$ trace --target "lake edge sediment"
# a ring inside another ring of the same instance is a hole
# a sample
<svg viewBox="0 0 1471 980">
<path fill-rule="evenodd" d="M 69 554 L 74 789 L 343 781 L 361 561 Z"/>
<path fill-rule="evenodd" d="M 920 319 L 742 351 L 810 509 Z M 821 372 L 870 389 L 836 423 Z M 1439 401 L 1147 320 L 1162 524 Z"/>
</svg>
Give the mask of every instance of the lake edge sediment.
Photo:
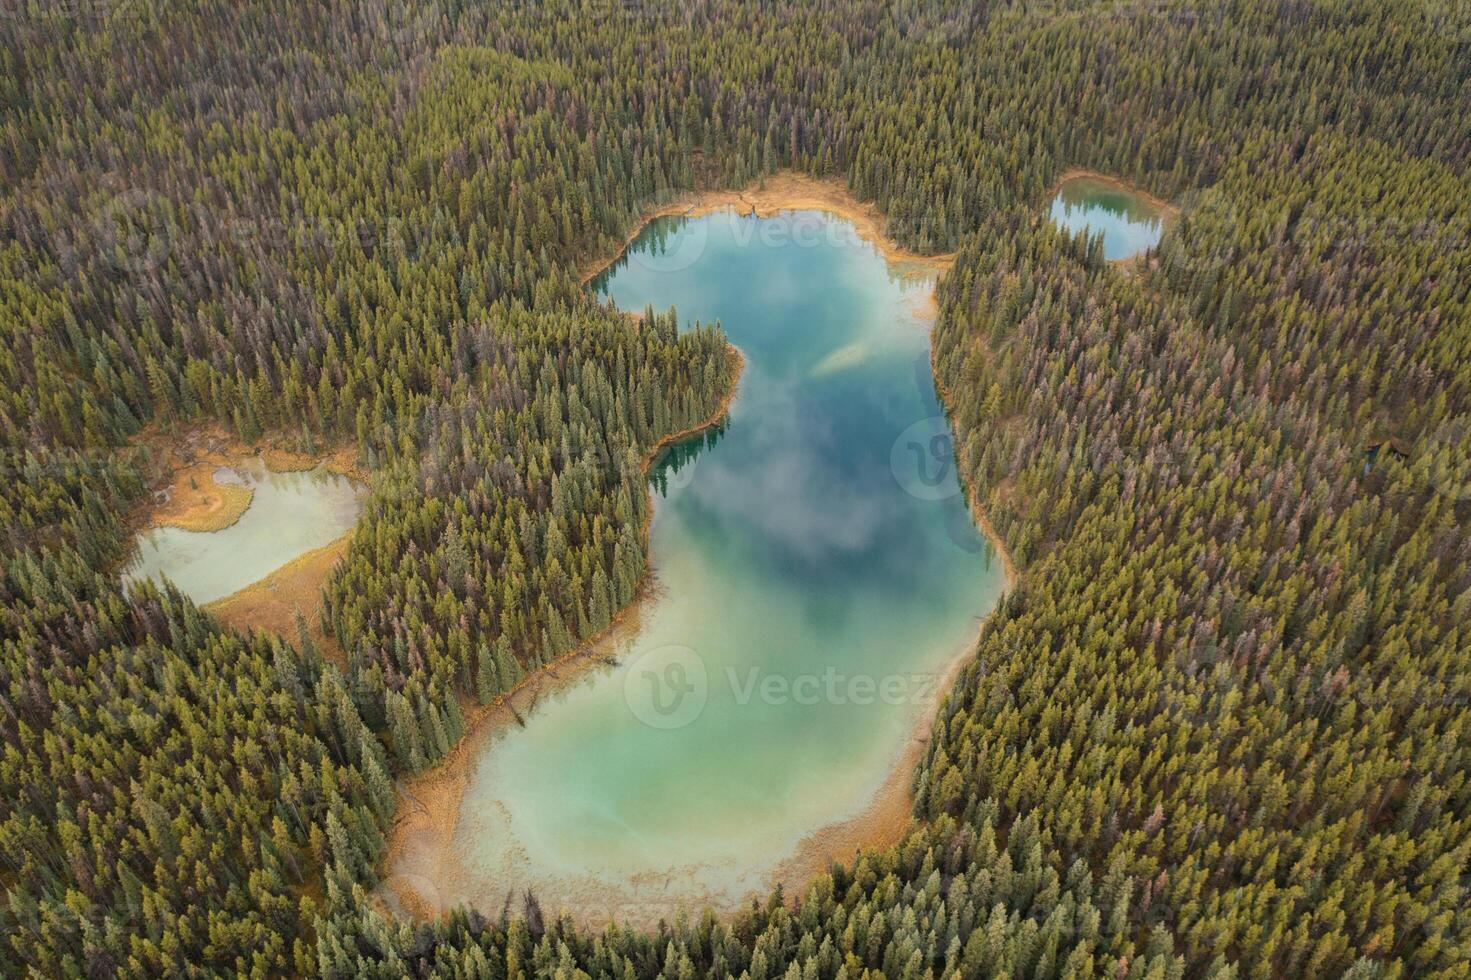
<svg viewBox="0 0 1471 980">
<path fill-rule="evenodd" d="M 445 758 L 423 772 L 399 781 L 395 822 L 385 835 L 386 844 L 380 865 L 384 886 L 413 919 L 431 918 L 445 912 L 433 881 L 419 869 L 396 870 L 418 833 L 433 835 L 434 864 L 442 866 L 458 825 L 460 807 L 477 757 L 474 751 L 485 739 L 519 721 L 512 697 L 529 689 L 535 704 L 546 691 L 568 686 L 589 669 L 604 663 L 598 657 L 613 637 L 628 629 L 647 600 L 657 594 L 650 553 L 635 598 L 618 611 L 608 628 L 563 656 L 528 675 L 514 688 L 482 706 L 463 698 L 466 732 Z M 881 848 L 899 842 L 914 824 L 912 782 L 939 711 L 959 675 L 976 651 L 975 637 L 945 664 L 941 678 L 873 798 L 857 813 L 817 828 L 800 840 L 791 854 L 776 863 L 767 885 L 799 891 L 835 859 L 845 859 L 866 848 Z M 731 211 L 763 218 L 796 211 L 819 211 L 849 222 L 892 265 L 914 262 L 934 272 L 930 296 L 955 259 L 954 253 L 926 257 L 900 247 L 881 232 L 883 217 L 871 206 L 860 203 L 835 182 L 786 171 L 765 179 L 766 187 L 694 193 L 645 212 L 613 256 L 583 265 L 579 281 L 585 286 L 620 261 L 652 222 L 667 216 L 697 217 Z M 1019 576 L 1014 562 L 961 471 L 961 485 L 974 521 L 1002 562 L 1004 580 L 996 601 L 1011 591 Z M 645 475 L 666 447 L 719 424 L 725 418 L 739 386 L 740 366 L 721 408 L 704 424 L 660 440 L 645 459 Z M 931 374 L 948 419 L 949 398 L 933 369 L 934 347 L 930 342 Z M 641 530 L 647 552 L 653 513 L 651 486 L 650 505 Z M 565 908 L 575 919 L 596 927 L 607 923 Z M 923 317 L 925 330 L 931 330 L 939 310 L 933 304 Z M 977 638 L 989 624 L 989 613 L 977 628 Z M 437 893 L 427 897 L 415 879 Z M 956 439 L 956 452 L 963 457 L 963 448 Z"/>
<path fill-rule="evenodd" d="M 646 602 L 658 593 L 653 574 L 650 538 L 654 507 L 653 489 L 647 478 L 664 450 L 721 425 L 728 417 L 739 390 L 745 359 L 738 347 L 727 342 L 727 353 L 735 360 L 730 387 L 711 416 L 696 425 L 660 438 L 645 454 L 642 461 L 647 507 L 639 532 L 647 555 L 634 598 L 615 613 L 609 625 L 574 649 L 526 675 L 512 688 L 482 705 L 467 697 L 460 698 L 466 730 L 447 756 L 424 771 L 396 781 L 399 797 L 394 824 L 387 830 L 381 867 L 389 872 L 385 884 L 414 918 L 426 918 L 426 899 L 411 888 L 404 873 L 395 874 L 392 869 L 413 843 L 414 833 L 432 835 L 439 863 L 453 842 L 462 801 L 476 760 L 475 751 L 487 738 L 520 721 L 513 697 L 529 690 L 533 707 L 549 687 L 554 690 L 571 683 L 587 670 L 605 663 L 602 657 L 608 644 L 635 623 Z M 405 805 L 412 801 L 419 813 L 403 815 Z M 406 877 L 426 877 L 414 872 L 408 872 Z"/>
</svg>

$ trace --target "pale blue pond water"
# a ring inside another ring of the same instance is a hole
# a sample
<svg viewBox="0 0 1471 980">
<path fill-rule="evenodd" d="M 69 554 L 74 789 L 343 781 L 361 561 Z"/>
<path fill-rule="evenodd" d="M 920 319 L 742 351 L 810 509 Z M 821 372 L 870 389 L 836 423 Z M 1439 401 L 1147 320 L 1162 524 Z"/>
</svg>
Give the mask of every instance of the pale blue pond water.
<svg viewBox="0 0 1471 980">
<path fill-rule="evenodd" d="M 1139 196 L 1108 182 L 1089 177 L 1078 177 L 1063 183 L 1051 206 L 1051 217 L 1056 223 L 1072 232 L 1085 231 L 1090 234 L 1102 234 L 1105 258 L 1110 261 L 1125 259 L 1157 245 L 1165 229 L 1161 210 Z"/>
<path fill-rule="evenodd" d="M 251 503 L 239 520 L 228 528 L 211 532 L 195 532 L 172 527 L 154 528 L 139 534 L 136 557 L 124 572 L 125 579 L 168 579 L 200 605 L 225 597 L 258 580 L 302 554 L 333 542 L 352 528 L 361 510 L 362 484 L 322 468 L 292 473 L 272 473 L 254 459 L 233 469 L 221 469 L 216 481 L 240 481 L 254 489 Z"/>
</svg>

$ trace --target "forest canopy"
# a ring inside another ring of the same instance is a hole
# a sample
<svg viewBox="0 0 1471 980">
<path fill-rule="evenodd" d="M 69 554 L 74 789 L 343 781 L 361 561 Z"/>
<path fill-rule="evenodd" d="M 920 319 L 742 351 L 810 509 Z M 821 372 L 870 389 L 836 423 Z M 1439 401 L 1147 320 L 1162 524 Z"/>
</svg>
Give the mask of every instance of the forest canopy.
<svg viewBox="0 0 1471 980">
<path fill-rule="evenodd" d="M 0 973 L 21 976 L 1109 977 L 1462 976 L 1471 971 L 1471 122 L 1471 12 L 1449 0 L 833 0 L 797 2 L 81 0 L 7 5 L 0 24 L 0 635 Z M 773 895 L 728 923 L 697 915 L 646 934 L 616 925 L 593 935 L 541 908 L 457 910 L 432 923 L 400 921 L 373 901 L 397 775 L 431 766 L 464 734 L 463 704 L 488 700 L 600 629 L 634 595 L 646 567 L 644 457 L 663 438 L 711 416 L 735 374 L 722 331 L 651 310 L 639 322 L 597 304 L 580 282 L 587 261 L 615 254 L 643 212 L 685 190 L 743 187 L 785 168 L 846 183 L 907 249 L 958 254 L 941 287 L 934 356 L 968 486 L 1023 569 L 941 712 L 915 780 L 917 825 L 903 843 L 833 868 L 801 895 Z M 311 452 L 347 445 L 373 477 L 364 515 L 321 597 L 326 630 L 346 656 L 332 663 L 309 636 L 233 632 L 178 592 L 119 583 L 148 471 L 139 436 L 207 423 Z M 1181 217 L 1130 272 L 1046 221 L 1047 192 L 1070 166 L 1114 174 L 1179 204 Z"/>
</svg>

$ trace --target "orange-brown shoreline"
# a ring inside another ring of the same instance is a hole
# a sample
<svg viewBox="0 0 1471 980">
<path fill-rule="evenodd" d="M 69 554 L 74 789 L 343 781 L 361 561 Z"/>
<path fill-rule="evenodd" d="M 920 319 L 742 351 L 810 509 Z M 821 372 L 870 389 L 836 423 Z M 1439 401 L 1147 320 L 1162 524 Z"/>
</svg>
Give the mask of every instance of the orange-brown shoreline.
<svg viewBox="0 0 1471 980">
<path fill-rule="evenodd" d="M 527 690 L 537 700 L 545 690 L 565 685 L 599 662 L 614 635 L 638 631 L 636 622 L 645 602 L 658 592 L 647 577 L 637 597 L 617 615 L 607 631 L 551 664 L 550 680 L 545 669 L 530 675 L 516 688 L 485 705 L 466 709 L 467 733 L 444 760 L 426 772 L 402 782 L 398 820 L 388 833 L 383 865 L 388 874 L 386 886 L 403 910 L 420 919 L 446 911 L 423 887 L 438 891 L 428 871 L 452 878 L 453 870 L 442 867 L 457 826 L 460 805 L 480 746 L 488 735 L 518 721 L 510 701 Z M 801 840 L 790 856 L 777 865 L 767 884 L 781 885 L 787 894 L 798 893 L 834 861 L 848 860 L 864 849 L 881 848 L 900 842 L 912 825 L 912 775 L 924 756 L 929 736 L 943 699 L 975 652 L 972 640 L 948 663 L 905 744 L 872 800 L 859 813 L 823 826 Z M 817 209 L 851 221 L 862 237 L 874 244 L 891 264 L 916 262 L 942 275 L 953 263 L 954 255 L 921 256 L 899 247 L 882 233 L 882 217 L 870 206 L 855 201 L 841 185 L 787 172 L 766 179 L 764 188 L 694 194 L 646 211 L 616 255 L 587 264 L 580 272 L 584 285 L 619 259 L 648 223 L 658 217 L 677 214 L 696 216 L 733 208 L 765 217 L 784 211 Z M 1003 596 L 1017 581 L 1017 568 L 968 485 L 964 486 L 974 517 L 1003 562 Z M 664 445 L 718 423 L 726 413 L 735 385 L 720 410 L 704 425 L 661 441 L 645 460 L 646 469 Z M 395 871 L 409 850 L 430 851 L 432 868 L 416 867 Z M 606 925 L 593 909 L 561 909 L 589 927 Z M 916 312 L 932 321 L 939 309 L 930 301 Z M 642 529 L 647 544 L 648 519 Z"/>
<path fill-rule="evenodd" d="M 203 533 L 221 530 L 237 522 L 251 503 L 252 490 L 214 483 L 213 471 L 257 460 L 273 473 L 299 472 L 320 466 L 363 483 L 369 482 L 352 447 L 340 447 L 319 455 L 285 449 L 271 440 L 249 445 L 215 425 L 205 424 L 170 433 L 148 431 L 134 440 L 134 445 L 152 453 L 155 471 L 153 490 L 167 489 L 167 503 L 149 502 L 133 515 L 132 525 L 143 528 L 173 526 Z M 328 658 L 342 664 L 343 658 L 334 638 L 322 629 L 319 616 L 321 587 L 332 568 L 346 551 L 351 532 L 323 546 L 305 553 L 229 595 L 205 604 L 204 608 L 235 630 L 261 629 L 296 640 L 295 618 L 298 611 L 306 618 L 311 638 Z M 217 487 L 244 492 L 244 505 L 228 515 L 200 504 Z M 208 476 L 209 487 L 198 485 Z"/>
<path fill-rule="evenodd" d="M 202 532 L 218 531 L 235 523 L 249 506 L 250 490 L 214 483 L 213 474 L 216 469 L 234 467 L 250 460 L 258 460 L 271 472 L 284 473 L 301 471 L 323 465 L 332 471 L 367 483 L 367 475 L 360 469 L 355 451 L 347 446 L 316 455 L 285 449 L 270 441 L 247 444 L 215 424 L 193 425 L 179 432 L 148 431 L 136 437 L 131 446 L 152 455 L 153 474 L 150 481 L 154 496 L 134 514 L 133 525 L 145 528 L 171 526 Z M 222 490 L 243 490 L 245 502 L 221 505 L 206 498 Z M 155 499 L 161 493 L 168 498 L 162 504 Z"/>
<path fill-rule="evenodd" d="M 873 206 L 856 200 L 841 182 L 831 179 L 819 179 L 792 171 L 781 171 L 738 191 L 728 190 L 690 192 L 644 211 L 619 249 L 610 257 L 597 257 L 581 266 L 579 278 L 584 285 L 618 261 L 650 222 L 660 217 L 680 215 L 694 217 L 730 210 L 765 218 L 786 212 L 811 210 L 828 213 L 849 221 L 863 239 L 873 244 L 891 264 L 917 264 L 942 273 L 953 264 L 955 254 L 925 255 L 905 249 L 885 234 L 883 216 Z"/>
<path fill-rule="evenodd" d="M 413 845 L 425 845 L 442 856 L 452 841 L 460 807 L 478 749 L 484 739 L 511 724 L 521 723 L 515 698 L 529 694 L 522 707 L 535 703 L 545 691 L 570 683 L 588 669 L 604 664 L 607 649 L 619 635 L 636 635 L 639 617 L 647 601 L 658 593 L 647 565 L 635 599 L 618 611 L 609 626 L 573 650 L 525 676 L 515 687 L 482 705 L 461 701 L 467 731 L 446 757 L 429 769 L 400 781 L 398 815 L 387 835 L 382 864 L 388 872 L 387 885 L 403 908 L 416 918 L 426 918 L 443 909 L 426 899 L 416 881 L 428 879 L 423 873 L 397 874 L 392 872 Z M 728 416 L 738 390 L 745 359 L 737 347 L 728 344 L 729 355 L 735 362 L 730 388 L 715 411 L 703 422 L 659 439 L 646 453 L 642 462 L 646 475 L 664 449 L 721 424 Z M 646 486 L 647 506 L 640 532 L 647 554 L 653 509 L 652 490 Z"/>
<path fill-rule="evenodd" d="M 309 637 L 325 657 L 340 666 L 345 666 L 346 659 L 332 633 L 326 631 L 321 620 L 321 589 L 332 569 L 346 554 L 352 535 L 351 531 L 326 545 L 302 554 L 274 570 L 265 577 L 202 607 L 223 623 L 240 632 L 256 629 L 277 634 L 293 642 L 297 641 L 296 618 L 299 612 L 306 622 Z"/>
<path fill-rule="evenodd" d="M 1051 201 L 1066 183 L 1078 179 L 1090 179 L 1107 185 L 1121 191 L 1135 195 L 1160 211 L 1164 220 L 1168 223 L 1178 217 L 1180 210 L 1178 206 L 1116 176 L 1081 167 L 1070 167 L 1049 187 L 1044 200 L 1044 204 Z"/>
</svg>

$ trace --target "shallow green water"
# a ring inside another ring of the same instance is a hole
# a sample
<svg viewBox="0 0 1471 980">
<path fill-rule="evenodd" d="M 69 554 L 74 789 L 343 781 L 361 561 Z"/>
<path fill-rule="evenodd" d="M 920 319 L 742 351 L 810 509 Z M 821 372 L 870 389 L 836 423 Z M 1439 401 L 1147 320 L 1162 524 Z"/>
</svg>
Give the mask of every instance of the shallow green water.
<svg viewBox="0 0 1471 980">
<path fill-rule="evenodd" d="M 637 637 L 619 642 L 617 668 L 600 670 L 539 704 L 526 725 L 487 739 L 469 782 L 451 849 L 455 872 L 436 881 L 435 901 L 498 908 L 508 890 L 532 887 L 552 909 L 565 902 L 591 918 L 590 904 L 628 920 L 675 903 L 728 905 L 765 881 L 806 835 L 862 810 L 895 764 L 947 666 L 966 652 L 1004 584 L 1001 563 L 971 523 L 953 469 L 951 447 L 929 370 L 927 325 L 914 311 L 930 285 L 893 278 L 883 258 L 836 218 L 808 212 L 761 221 L 729 214 L 656 222 L 596 287 L 626 309 L 676 306 L 682 322 L 719 320 L 747 360 L 737 399 L 724 431 L 684 444 L 656 466 L 652 553 L 659 594 L 642 608 Z"/>
<path fill-rule="evenodd" d="M 272 473 L 256 460 L 233 469 L 221 469 L 217 481 L 241 481 L 254 489 L 251 504 L 235 524 L 216 532 L 196 532 L 170 527 L 150 529 L 139 535 L 136 557 L 125 572 L 125 579 L 167 579 L 200 604 L 227 596 L 260 579 L 300 555 L 334 541 L 352 528 L 361 510 L 362 485 L 321 468 L 291 473 Z"/>
<path fill-rule="evenodd" d="M 1158 244 L 1164 229 L 1162 211 L 1142 197 L 1104 181 L 1088 177 L 1079 177 L 1063 182 L 1052 204 L 1051 217 L 1056 223 L 1072 232 L 1085 230 L 1092 234 L 1102 233 L 1105 258 L 1111 261 L 1128 258 Z"/>
</svg>

